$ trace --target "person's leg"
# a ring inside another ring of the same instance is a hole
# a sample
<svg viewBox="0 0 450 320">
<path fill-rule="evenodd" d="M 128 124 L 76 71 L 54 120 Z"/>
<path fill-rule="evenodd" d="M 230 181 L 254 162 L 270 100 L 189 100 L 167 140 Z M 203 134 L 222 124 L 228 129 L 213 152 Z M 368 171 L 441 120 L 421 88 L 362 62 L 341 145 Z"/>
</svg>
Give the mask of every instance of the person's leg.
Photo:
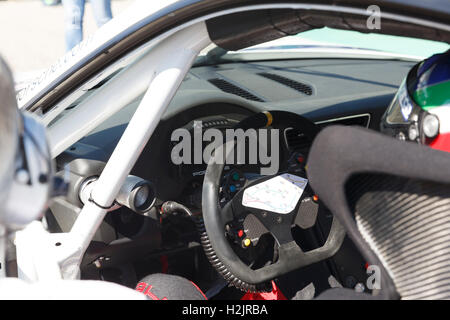
<svg viewBox="0 0 450 320">
<path fill-rule="evenodd" d="M 65 32 L 66 50 L 69 51 L 80 42 L 82 41 L 83 35 L 83 27 L 82 29 L 83 22 L 84 8 L 85 0 L 62 0 L 64 8 L 65 20 Z"/>
<path fill-rule="evenodd" d="M 110 0 L 90 0 L 90 1 L 96 22 L 98 27 L 100 27 L 107 22 L 112 19 L 111 3 Z"/>
</svg>

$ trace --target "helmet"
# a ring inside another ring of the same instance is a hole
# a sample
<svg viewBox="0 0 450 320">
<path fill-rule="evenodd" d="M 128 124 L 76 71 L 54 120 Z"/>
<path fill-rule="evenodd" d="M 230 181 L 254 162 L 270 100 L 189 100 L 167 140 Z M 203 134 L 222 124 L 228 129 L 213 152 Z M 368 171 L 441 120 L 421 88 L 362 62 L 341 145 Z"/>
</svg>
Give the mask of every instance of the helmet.
<svg viewBox="0 0 450 320">
<path fill-rule="evenodd" d="M 450 152 L 450 50 L 440 54 L 436 54 L 414 66 L 403 81 L 393 100 L 382 118 L 381 125 L 381 131 L 402 140 L 408 140 L 429 145 L 433 148 Z"/>
</svg>

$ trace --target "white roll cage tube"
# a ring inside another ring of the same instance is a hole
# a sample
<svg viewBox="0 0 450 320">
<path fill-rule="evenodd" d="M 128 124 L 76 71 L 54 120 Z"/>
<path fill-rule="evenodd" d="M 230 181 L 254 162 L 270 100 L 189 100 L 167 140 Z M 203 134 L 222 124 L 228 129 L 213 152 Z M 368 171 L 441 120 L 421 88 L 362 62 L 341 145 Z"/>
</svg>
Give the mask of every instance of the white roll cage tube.
<svg viewBox="0 0 450 320">
<path fill-rule="evenodd" d="M 107 207 L 113 203 L 118 192 L 159 122 L 162 116 L 197 55 L 211 42 L 204 22 L 200 22 L 176 33 L 164 40 L 147 53 L 145 57 L 139 61 L 139 68 L 129 68 L 127 88 L 133 86 L 133 78 L 140 80 L 142 73 L 147 76 L 148 89 L 128 125 L 100 176 L 91 194 L 92 201 L 84 206 L 70 232 L 54 234 L 47 233 L 40 222 L 34 222 L 16 235 L 17 258 L 19 278 L 30 281 L 54 280 L 59 279 L 79 279 L 79 267 L 84 253 L 105 216 Z"/>
</svg>

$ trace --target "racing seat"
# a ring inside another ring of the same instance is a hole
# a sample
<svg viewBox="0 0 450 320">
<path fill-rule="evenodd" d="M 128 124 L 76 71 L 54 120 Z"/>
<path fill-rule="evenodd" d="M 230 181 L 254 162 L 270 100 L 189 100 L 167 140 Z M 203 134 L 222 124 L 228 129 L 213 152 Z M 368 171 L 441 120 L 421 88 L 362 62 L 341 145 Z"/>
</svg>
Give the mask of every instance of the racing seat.
<svg viewBox="0 0 450 320">
<path fill-rule="evenodd" d="M 205 295 L 196 284 L 182 277 L 174 275 L 155 273 L 157 274 L 152 274 L 145 277 L 140 281 L 138 283 L 135 289 L 136 290 L 146 295 L 150 300 L 207 300 Z"/>
</svg>

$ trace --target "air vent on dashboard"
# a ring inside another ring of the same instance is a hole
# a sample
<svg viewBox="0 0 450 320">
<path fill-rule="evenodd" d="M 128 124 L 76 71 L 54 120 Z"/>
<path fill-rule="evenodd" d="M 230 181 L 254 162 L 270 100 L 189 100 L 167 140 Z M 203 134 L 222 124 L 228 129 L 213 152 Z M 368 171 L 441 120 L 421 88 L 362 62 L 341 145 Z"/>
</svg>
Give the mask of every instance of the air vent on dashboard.
<svg viewBox="0 0 450 320">
<path fill-rule="evenodd" d="M 223 79 L 216 78 L 214 79 L 209 79 L 208 81 L 215 86 L 224 92 L 232 94 L 237 95 L 245 99 L 254 101 L 263 102 L 264 102 L 264 100 L 254 95 L 246 90 L 239 87 Z"/>
<path fill-rule="evenodd" d="M 269 73 L 259 73 L 257 74 L 261 76 L 280 83 L 293 89 L 307 95 L 312 95 L 313 92 L 312 87 L 306 84 L 275 74 Z"/>
</svg>

